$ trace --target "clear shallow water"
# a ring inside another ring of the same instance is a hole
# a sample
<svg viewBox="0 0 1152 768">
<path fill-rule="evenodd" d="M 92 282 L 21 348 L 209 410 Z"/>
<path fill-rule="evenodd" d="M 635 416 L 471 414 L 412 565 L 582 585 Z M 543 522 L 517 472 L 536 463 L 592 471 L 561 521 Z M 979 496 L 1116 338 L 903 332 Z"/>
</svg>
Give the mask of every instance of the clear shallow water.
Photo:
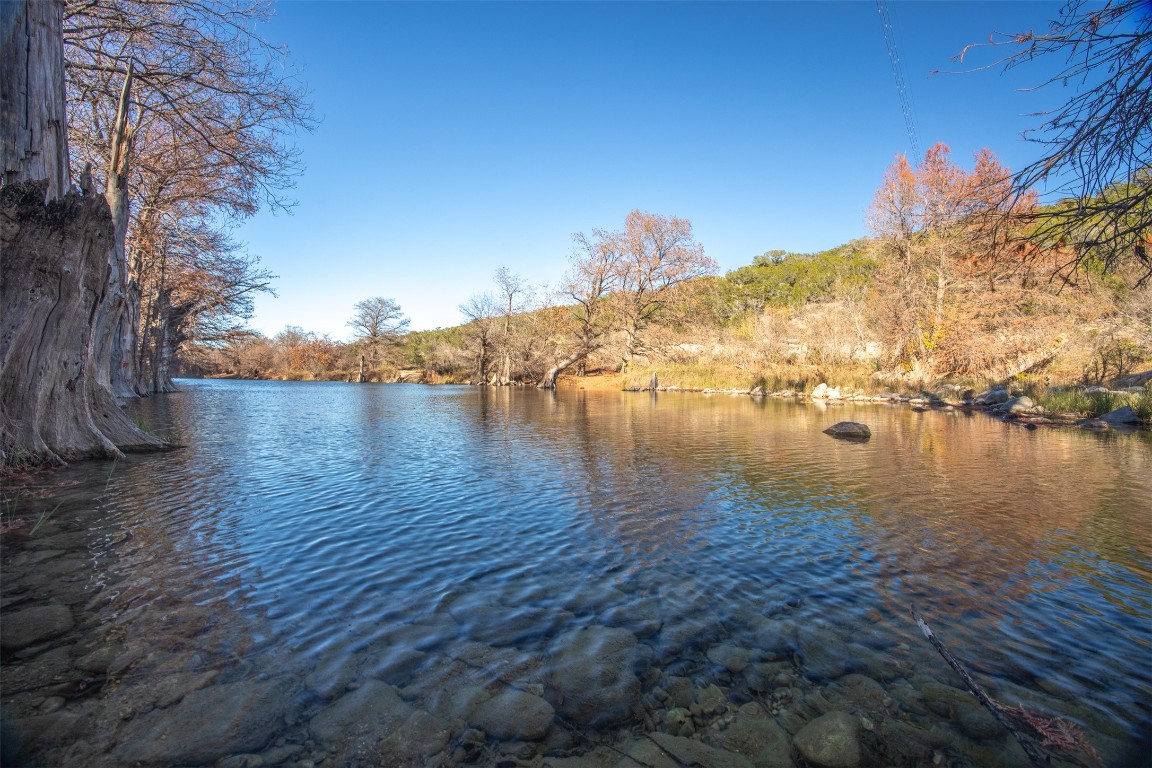
<svg viewBox="0 0 1152 768">
<path fill-rule="evenodd" d="M 435 701 L 437 690 L 458 696 L 462 662 L 483 685 L 512 682 L 564 710 L 564 692 L 551 689 L 549 665 L 570 633 L 589 626 L 627 629 L 638 640 L 629 660 L 642 698 L 678 677 L 725 691 L 732 711 L 751 700 L 769 704 L 790 732 L 819 713 L 820 705 L 783 707 L 747 670 L 716 664 L 716 647 L 737 647 L 763 663 L 792 663 L 794 697 L 826 689 L 847 669 L 879 679 L 898 701 L 892 713 L 927 729 L 950 718 L 893 693 L 929 678 L 960 685 L 915 629 L 907 608 L 914 603 L 955 654 L 1010 705 L 1022 698 L 1079 722 L 1113 765 L 1145 754 L 1152 709 L 1152 445 L 1148 434 L 1100 435 L 1067 429 L 1027 431 L 974 413 L 921 413 L 889 406 L 824 406 L 726 396 L 264 382 L 184 381 L 181 393 L 142 402 L 137 411 L 148 425 L 186 447 L 171 453 L 73 469 L 58 523 L 84 527 L 90 568 L 76 622 L 123 654 L 144 641 L 154 653 L 104 680 L 104 698 L 178 674 L 216 672 L 208 686 L 288 675 L 290 701 L 273 726 L 292 747 L 326 706 L 370 680 L 385 679 L 414 706 L 451 720 Z M 461 751 L 455 730 L 428 764 L 455 754 L 458 762 L 497 762 L 498 739 Z M 614 717 L 615 732 L 662 727 L 656 703 L 644 697 L 629 716 Z M 820 430 L 845 418 L 869 423 L 875 436 L 866 445 L 833 440 Z M 152 738 L 129 722 L 90 749 L 125 760 L 124 742 Z M 872 653 L 872 661 L 818 674 L 814 643 L 844 655 Z M 788 649 L 772 651 L 764 620 L 788 622 Z M 979 751 L 937 747 L 954 764 L 980 764 Z M 154 734 L 165 707 L 145 702 L 136 713 Z M 592 745 L 569 736 L 556 753 L 577 754 Z M 328 759 L 352 764 L 354 752 L 329 743 Z M 96 713 L 101 699 L 90 692 L 75 706 Z M 578 733 L 608 728 L 565 719 Z M 1009 747 L 990 737 L 993 753 Z"/>
</svg>

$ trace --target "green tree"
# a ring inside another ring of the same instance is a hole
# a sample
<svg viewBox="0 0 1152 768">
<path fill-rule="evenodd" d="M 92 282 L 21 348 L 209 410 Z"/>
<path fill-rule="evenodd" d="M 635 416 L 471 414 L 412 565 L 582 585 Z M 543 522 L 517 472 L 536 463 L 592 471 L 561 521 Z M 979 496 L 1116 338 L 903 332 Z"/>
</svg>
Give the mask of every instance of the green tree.
<svg viewBox="0 0 1152 768">
<path fill-rule="evenodd" d="M 740 311 L 760 311 L 766 306 L 795 306 L 831 300 L 842 290 L 868 286 L 874 263 L 870 254 L 870 246 L 864 241 L 855 241 L 846 245 L 815 254 L 799 254 L 776 250 L 755 257 L 752 264 L 727 273 L 725 279 L 733 288 L 728 299 Z"/>
</svg>

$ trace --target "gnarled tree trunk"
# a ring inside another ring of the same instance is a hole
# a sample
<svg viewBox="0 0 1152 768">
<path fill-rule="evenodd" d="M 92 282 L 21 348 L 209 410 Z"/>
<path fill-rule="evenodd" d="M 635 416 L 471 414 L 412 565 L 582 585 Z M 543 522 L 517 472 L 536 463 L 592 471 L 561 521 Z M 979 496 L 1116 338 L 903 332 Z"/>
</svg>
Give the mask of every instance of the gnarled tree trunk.
<svg viewBox="0 0 1152 768">
<path fill-rule="evenodd" d="M 568 368 L 577 363 L 581 363 L 587 359 L 587 352 L 581 351 L 558 362 L 547 370 L 541 380 L 537 385 L 537 389 L 555 389 L 558 376 Z"/>
<path fill-rule="evenodd" d="M 94 337 L 94 321 L 107 294 L 108 252 L 113 227 L 104 197 L 69 194 L 60 199 L 44 202 L 45 183 L 27 182 L 0 188 L 0 245 L 4 253 L 4 278 L 0 291 L 0 424 L 6 461 L 20 458 L 53 463 L 85 458 L 121 456 L 121 450 L 144 450 L 162 447 L 164 443 L 140 431 L 121 409 L 110 389 L 99 382 L 93 349 L 99 345 Z"/>
<path fill-rule="evenodd" d="M 6 462 L 22 459 L 58 463 L 72 459 L 121 456 L 121 451 L 163 448 L 164 443 L 140 431 L 120 408 L 110 388 L 100 380 L 97 352 L 108 347 L 96 332 L 108 293 L 111 265 L 109 254 L 116 238 L 111 213 L 104 196 L 71 192 L 67 156 L 62 33 L 62 3 L 57 0 L 0 1 L 0 32 L 4 40 L 0 60 L 0 142 L 4 184 L 0 191 L 0 250 L 4 280 L 0 281 L 0 457 Z"/>
</svg>

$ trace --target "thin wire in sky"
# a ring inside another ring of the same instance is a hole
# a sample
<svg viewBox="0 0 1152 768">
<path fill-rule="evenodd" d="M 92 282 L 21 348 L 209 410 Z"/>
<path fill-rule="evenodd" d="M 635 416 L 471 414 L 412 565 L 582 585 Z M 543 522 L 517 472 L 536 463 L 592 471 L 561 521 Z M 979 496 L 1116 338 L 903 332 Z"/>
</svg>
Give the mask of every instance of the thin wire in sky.
<svg viewBox="0 0 1152 768">
<path fill-rule="evenodd" d="M 891 63 L 893 75 L 898 93 L 909 142 L 912 152 L 912 157 L 917 160 L 920 156 L 918 134 L 915 121 L 912 95 L 905 78 L 897 47 L 895 29 L 886 5 L 882 0 L 876 0 L 876 4 L 881 23 L 885 43 Z"/>
</svg>

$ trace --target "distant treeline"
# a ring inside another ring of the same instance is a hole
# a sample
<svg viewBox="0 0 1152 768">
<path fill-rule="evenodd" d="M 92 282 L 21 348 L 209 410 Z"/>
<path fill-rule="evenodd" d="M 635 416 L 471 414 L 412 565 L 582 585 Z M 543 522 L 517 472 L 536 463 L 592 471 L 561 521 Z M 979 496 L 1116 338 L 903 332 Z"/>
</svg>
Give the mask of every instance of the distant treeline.
<svg viewBox="0 0 1152 768">
<path fill-rule="evenodd" d="M 378 297 L 361 302 L 352 321 L 358 338 L 348 344 L 292 326 L 270 339 L 247 331 L 221 341 L 186 345 L 179 360 L 184 374 L 328 380 L 408 381 L 551 385 L 560 374 L 583 375 L 591 371 L 622 372 L 641 381 L 656 369 L 667 384 L 749 387 L 757 383 L 809 383 L 822 380 L 870 386 L 921 386 L 938 380 L 1060 382 L 1099 381 L 1130 372 L 1152 357 L 1152 290 L 1140 281 L 1143 264 L 1061 241 L 1047 243 L 1034 235 L 1039 208 L 1031 198 L 1012 194 L 1010 174 L 989 151 L 978 152 L 971 172 L 952 163 L 947 147 L 937 144 L 916 167 L 898 157 L 878 189 L 868 220 L 875 235 L 810 255 L 773 250 L 720 277 L 686 220 L 633 211 L 621 230 L 578 234 L 561 290 L 546 292 L 528 285 L 503 267 L 495 272 L 492 290 L 472 296 L 460 307 L 463 323 L 453 328 L 408 333 L 397 303 Z"/>
</svg>

